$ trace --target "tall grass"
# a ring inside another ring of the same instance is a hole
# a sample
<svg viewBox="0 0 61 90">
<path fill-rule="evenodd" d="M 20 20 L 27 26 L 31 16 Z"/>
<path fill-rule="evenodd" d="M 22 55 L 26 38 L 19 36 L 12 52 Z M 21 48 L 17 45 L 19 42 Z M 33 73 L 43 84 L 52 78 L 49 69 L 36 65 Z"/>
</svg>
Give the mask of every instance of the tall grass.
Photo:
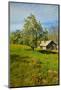
<svg viewBox="0 0 61 90">
<path fill-rule="evenodd" d="M 47 52 L 44 53 L 40 52 L 42 50 L 38 49 L 34 50 L 36 51 L 31 51 L 33 50 L 29 47 L 25 45 L 16 45 L 12 44 L 11 46 L 10 44 L 10 87 L 13 87 L 26 86 L 42 85 L 51 85 L 55 84 L 54 85 L 58 84 L 58 53 L 51 53 L 53 52 L 49 53 L 45 53 Z"/>
</svg>

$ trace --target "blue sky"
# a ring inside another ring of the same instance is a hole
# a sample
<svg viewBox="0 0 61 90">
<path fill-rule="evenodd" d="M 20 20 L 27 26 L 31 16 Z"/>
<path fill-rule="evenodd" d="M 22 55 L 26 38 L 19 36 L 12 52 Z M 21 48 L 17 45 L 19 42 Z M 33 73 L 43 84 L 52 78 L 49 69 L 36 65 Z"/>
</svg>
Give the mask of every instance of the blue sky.
<svg viewBox="0 0 61 90">
<path fill-rule="evenodd" d="M 57 27 L 58 23 L 58 6 L 56 5 L 49 5 L 35 4 L 21 3 L 12 3 L 11 1 L 10 6 L 10 31 L 12 32 L 13 31 L 17 31 L 15 30 L 20 29 L 21 30 L 24 24 L 24 19 L 31 14 L 35 15 L 36 19 L 42 23 L 43 28 L 46 28 L 44 27 L 48 28 L 54 25 L 56 25 Z"/>
</svg>

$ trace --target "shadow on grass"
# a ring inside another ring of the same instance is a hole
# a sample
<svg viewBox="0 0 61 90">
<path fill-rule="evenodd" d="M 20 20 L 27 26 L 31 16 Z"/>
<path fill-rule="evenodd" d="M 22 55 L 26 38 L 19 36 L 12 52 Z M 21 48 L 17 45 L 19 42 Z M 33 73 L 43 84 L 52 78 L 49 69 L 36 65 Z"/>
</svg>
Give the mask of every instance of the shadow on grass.
<svg viewBox="0 0 61 90">
<path fill-rule="evenodd" d="M 29 49 L 24 49 L 27 51 L 33 51 L 31 48 Z"/>
<path fill-rule="evenodd" d="M 42 54 L 58 54 L 58 52 L 55 51 L 52 51 L 52 50 L 39 50 L 37 52 L 43 53 Z M 26 49 L 26 51 L 33 51 L 32 49 Z M 35 51 L 35 50 L 34 50 Z"/>
<path fill-rule="evenodd" d="M 27 62 L 29 62 L 28 59 L 31 57 L 27 56 L 22 56 L 15 54 L 10 54 L 10 62 L 16 62 L 14 61 L 25 62 L 27 59 Z"/>
<path fill-rule="evenodd" d="M 42 53 L 43 54 L 57 54 L 58 52 L 47 50 L 39 50 L 38 52 Z"/>
<path fill-rule="evenodd" d="M 15 62 L 23 63 L 27 63 L 38 64 L 42 64 L 42 62 L 34 58 L 32 58 L 28 56 L 22 56 L 15 54 L 10 54 L 10 63 L 17 63 Z"/>
</svg>

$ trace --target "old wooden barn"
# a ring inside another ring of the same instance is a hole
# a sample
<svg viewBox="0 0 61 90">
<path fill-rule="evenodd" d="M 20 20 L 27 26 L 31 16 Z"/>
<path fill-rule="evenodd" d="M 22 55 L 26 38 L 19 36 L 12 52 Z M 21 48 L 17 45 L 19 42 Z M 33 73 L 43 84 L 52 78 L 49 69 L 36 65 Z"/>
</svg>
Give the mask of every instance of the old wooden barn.
<svg viewBox="0 0 61 90">
<path fill-rule="evenodd" d="M 57 49 L 57 43 L 51 40 L 47 41 L 41 41 L 40 47 L 44 50 L 53 50 Z"/>
</svg>

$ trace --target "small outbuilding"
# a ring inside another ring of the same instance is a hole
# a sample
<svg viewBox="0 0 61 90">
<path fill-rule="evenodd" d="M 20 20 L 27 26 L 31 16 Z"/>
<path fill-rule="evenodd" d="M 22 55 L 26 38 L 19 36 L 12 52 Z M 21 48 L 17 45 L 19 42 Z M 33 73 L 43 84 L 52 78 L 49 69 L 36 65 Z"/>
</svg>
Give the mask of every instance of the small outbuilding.
<svg viewBox="0 0 61 90">
<path fill-rule="evenodd" d="M 49 41 L 41 41 L 40 47 L 44 50 L 53 50 L 57 49 L 57 43 L 51 40 L 47 40 Z"/>
</svg>

